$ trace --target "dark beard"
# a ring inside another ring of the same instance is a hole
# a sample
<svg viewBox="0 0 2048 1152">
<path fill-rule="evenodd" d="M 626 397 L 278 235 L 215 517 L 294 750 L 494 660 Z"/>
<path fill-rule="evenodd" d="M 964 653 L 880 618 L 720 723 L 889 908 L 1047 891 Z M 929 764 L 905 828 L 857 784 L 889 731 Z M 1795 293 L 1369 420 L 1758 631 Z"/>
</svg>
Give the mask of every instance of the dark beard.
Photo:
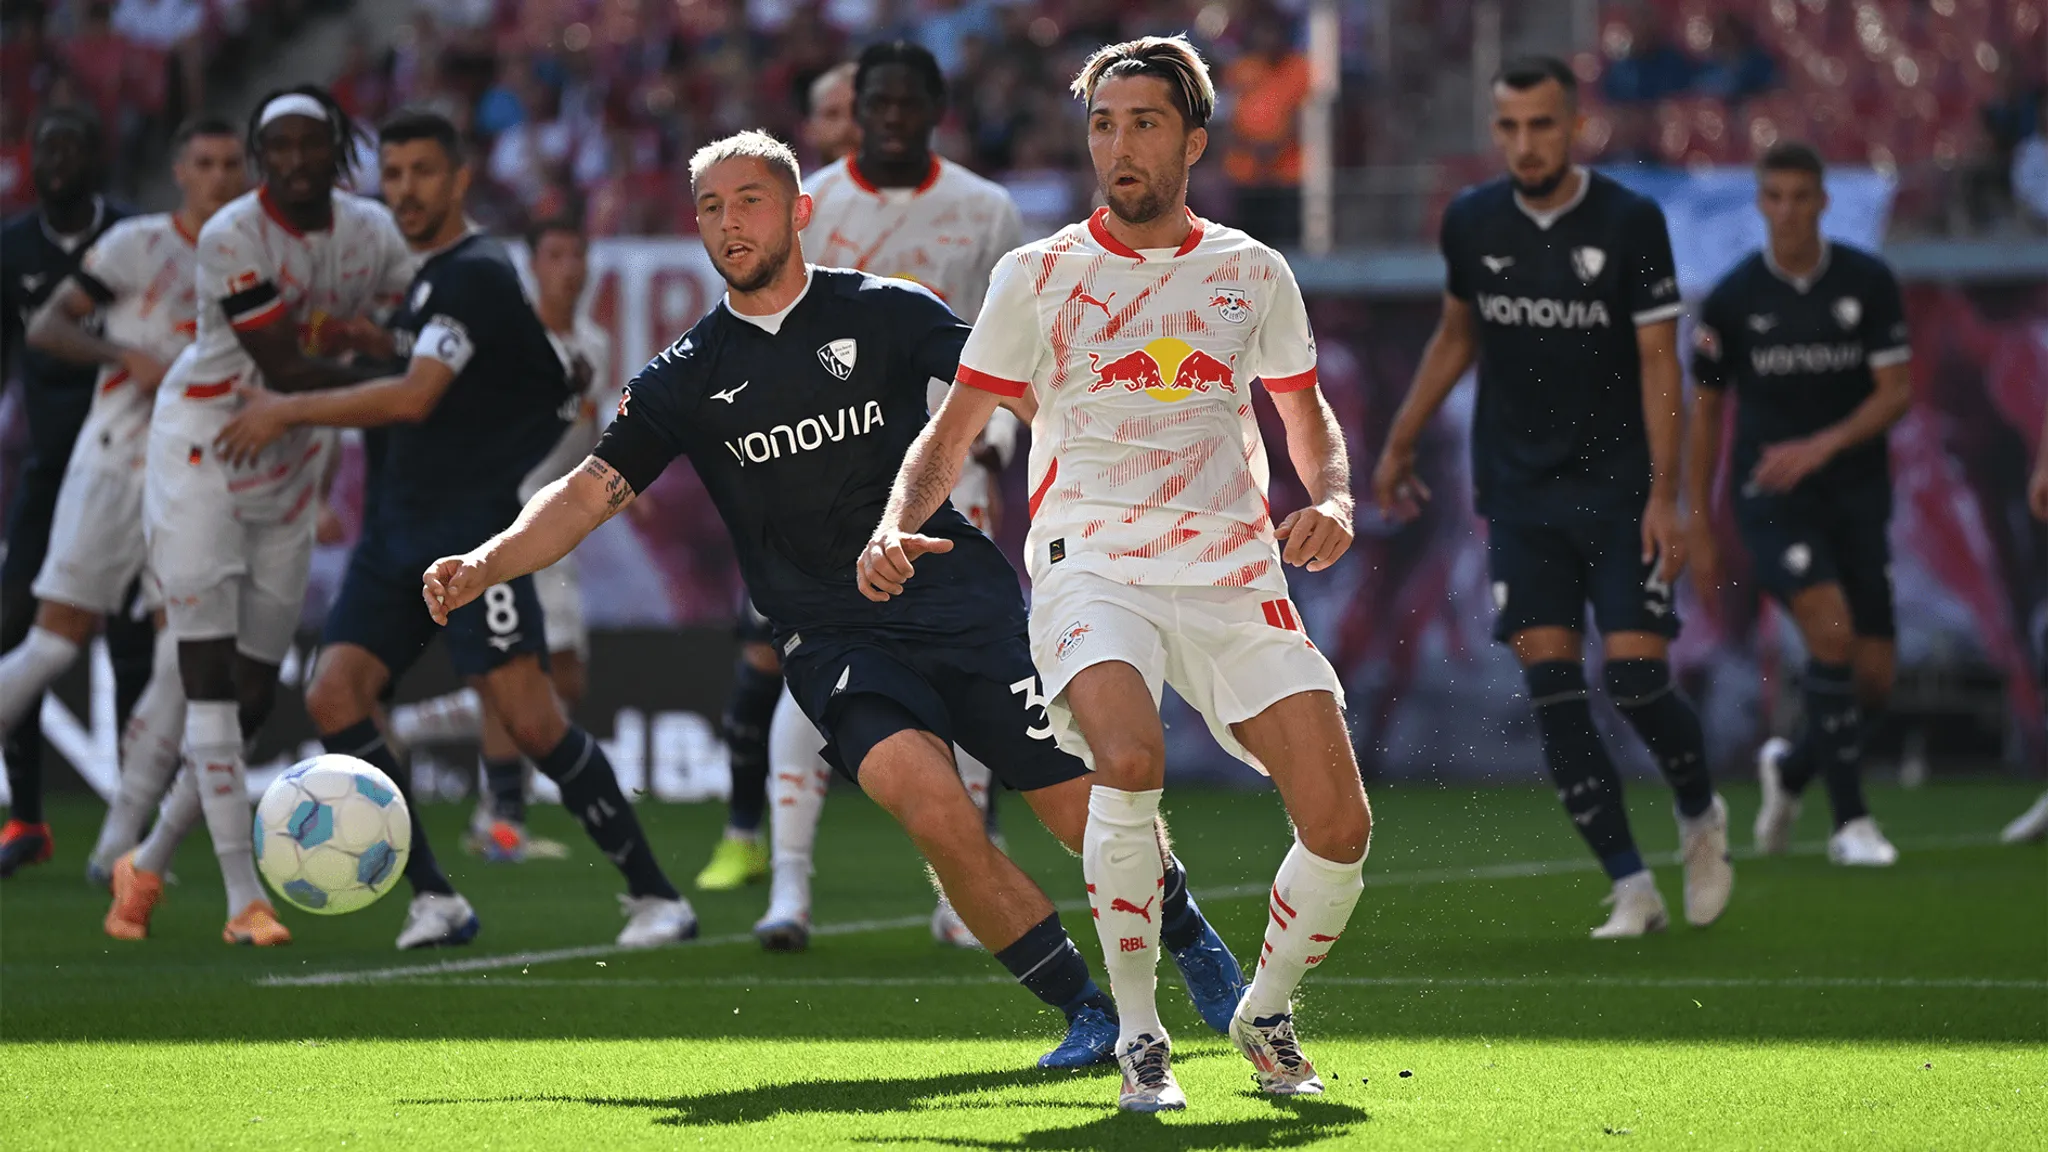
<svg viewBox="0 0 2048 1152">
<path fill-rule="evenodd" d="M 1163 190 L 1151 185 L 1145 185 L 1136 202 L 1127 210 L 1121 206 L 1112 186 L 1099 185 L 1104 201 L 1121 220 L 1130 225 L 1142 225 L 1154 221 L 1166 211 L 1166 205 L 1171 195 L 1180 190 L 1169 188 Z"/>
<path fill-rule="evenodd" d="M 756 292 L 767 286 L 781 273 L 791 257 L 793 244 L 786 242 L 782 247 L 767 254 L 759 270 L 753 275 L 744 280 L 738 279 L 722 265 L 717 265 L 718 271 L 731 290 L 743 294 Z"/>
<path fill-rule="evenodd" d="M 1534 183 L 1527 183 L 1516 177 L 1510 177 L 1516 190 L 1525 200 L 1540 200 L 1546 198 L 1558 189 L 1570 173 L 1570 166 L 1568 163 L 1552 174 Z"/>
</svg>

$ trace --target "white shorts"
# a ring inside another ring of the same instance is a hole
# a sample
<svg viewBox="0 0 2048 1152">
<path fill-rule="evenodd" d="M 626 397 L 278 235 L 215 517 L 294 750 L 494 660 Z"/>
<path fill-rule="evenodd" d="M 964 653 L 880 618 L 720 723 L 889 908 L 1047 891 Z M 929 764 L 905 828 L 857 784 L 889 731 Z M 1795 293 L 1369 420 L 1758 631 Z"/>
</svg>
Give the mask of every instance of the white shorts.
<svg viewBox="0 0 2048 1152">
<path fill-rule="evenodd" d="M 533 574 L 534 586 L 541 605 L 548 651 L 552 653 L 572 653 L 587 660 L 589 648 L 588 632 L 584 620 L 579 574 L 573 554 L 547 568 Z"/>
<path fill-rule="evenodd" d="M 1075 675 L 1092 665 L 1115 661 L 1129 663 L 1141 673 L 1156 703 L 1168 683 L 1203 716 L 1213 737 L 1228 752 L 1265 774 L 1266 768 L 1236 739 L 1229 726 L 1252 718 L 1286 697 L 1309 691 L 1331 691 L 1342 709 L 1343 689 L 1334 669 L 1306 636 L 1295 608 L 1285 596 L 1258 589 L 1129 585 L 1087 572 L 1072 572 L 1036 583 L 1029 627 L 1032 652 L 1048 702 L 1046 709 L 1058 746 L 1092 766 L 1092 757 L 1066 704 L 1065 690 Z"/>
<path fill-rule="evenodd" d="M 38 600 L 65 604 L 104 616 L 118 612 L 125 606 L 127 591 L 144 569 L 146 554 L 142 523 L 143 473 L 138 469 L 116 467 L 98 458 L 81 441 L 67 467 L 55 506 L 47 555 L 31 589 Z"/>
</svg>

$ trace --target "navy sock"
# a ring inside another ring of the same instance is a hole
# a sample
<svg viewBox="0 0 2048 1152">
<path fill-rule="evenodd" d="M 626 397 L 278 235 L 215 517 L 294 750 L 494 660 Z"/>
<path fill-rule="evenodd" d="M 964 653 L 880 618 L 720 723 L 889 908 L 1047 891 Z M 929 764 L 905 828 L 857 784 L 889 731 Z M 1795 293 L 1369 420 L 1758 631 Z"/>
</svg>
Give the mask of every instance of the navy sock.
<svg viewBox="0 0 2048 1152">
<path fill-rule="evenodd" d="M 631 895 L 679 899 L 679 894 L 662 871 L 600 745 L 578 726 L 571 725 L 557 747 L 536 760 L 536 767 L 559 786 L 563 803 L 598 847 L 625 876 Z"/>
<path fill-rule="evenodd" d="M 731 780 L 728 823 L 735 830 L 751 832 L 761 828 L 767 804 L 767 784 L 770 770 L 768 745 L 773 716 L 781 695 L 782 679 L 778 674 L 763 672 L 742 660 L 736 664 L 734 685 L 722 723 L 724 737 L 730 750 Z"/>
<path fill-rule="evenodd" d="M 1679 812 L 1686 817 L 1698 817 L 1710 808 L 1715 790 L 1704 757 L 1704 736 L 1696 710 L 1675 688 L 1667 661 L 1635 658 L 1608 661 L 1603 674 L 1610 697 L 1650 750 L 1664 778 L 1674 791 Z"/>
<path fill-rule="evenodd" d="M 525 820 L 526 802 L 523 759 L 517 756 L 502 760 L 482 759 L 482 768 L 490 798 L 493 815 L 500 820 L 523 824 Z"/>
<path fill-rule="evenodd" d="M 1550 661 L 1527 666 L 1525 676 L 1541 732 L 1546 760 L 1565 810 L 1611 878 L 1617 880 L 1643 870 L 1644 865 L 1632 838 L 1623 804 L 1622 782 L 1592 720 L 1583 667 L 1575 661 Z"/>
<path fill-rule="evenodd" d="M 402 768 L 373 720 L 367 718 L 341 731 L 321 738 L 327 752 L 349 755 L 372 764 L 392 779 L 406 799 L 411 831 L 411 843 L 404 875 L 415 893 L 455 894 L 455 889 L 440 868 L 420 819 L 418 802 L 412 794 L 410 773 Z"/>
<path fill-rule="evenodd" d="M 1808 663 L 1805 682 L 1806 729 L 1801 744 L 1808 780 L 1817 773 L 1824 782 L 1830 801 L 1835 829 L 1868 814 L 1861 783 L 1862 723 L 1854 692 L 1852 668 L 1847 664 L 1828 664 L 1815 660 Z"/>
<path fill-rule="evenodd" d="M 1059 1009 L 1070 1020 L 1083 1008 L 1094 1007 L 1112 1019 L 1117 1018 L 1114 1003 L 1093 980 L 1083 956 L 1063 928 L 1056 912 L 1052 914 L 1007 946 L 995 952 L 995 958 L 1017 977 L 1018 982 L 1043 1002 Z"/>
<path fill-rule="evenodd" d="M 1165 860 L 1164 891 L 1161 906 L 1161 942 L 1170 951 L 1178 951 L 1193 945 L 1200 939 L 1207 924 L 1189 895 L 1184 866 L 1171 854 Z"/>
</svg>

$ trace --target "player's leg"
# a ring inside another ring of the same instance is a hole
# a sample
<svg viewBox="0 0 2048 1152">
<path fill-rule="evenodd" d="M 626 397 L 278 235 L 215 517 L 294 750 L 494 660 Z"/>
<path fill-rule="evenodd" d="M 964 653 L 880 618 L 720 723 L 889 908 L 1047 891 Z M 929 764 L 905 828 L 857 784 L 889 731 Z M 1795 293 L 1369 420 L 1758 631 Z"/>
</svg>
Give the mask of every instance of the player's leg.
<svg viewBox="0 0 2048 1152">
<path fill-rule="evenodd" d="M 141 580 L 130 579 L 115 610 L 107 615 L 103 631 L 114 681 L 117 724 L 125 727 L 138 705 L 152 674 L 156 628 L 154 617 L 145 604 Z"/>
<path fill-rule="evenodd" d="M 481 701 L 474 689 L 465 687 L 442 695 L 392 708 L 389 716 L 391 737 L 406 747 L 465 742 L 479 739 L 484 724 Z"/>
<path fill-rule="evenodd" d="M 101 615 L 87 609 L 54 600 L 38 600 L 33 625 L 24 640 L 0 658 L 0 727 L 11 731 L 31 709 L 39 707 L 46 691 L 72 666 L 100 624 Z"/>
<path fill-rule="evenodd" d="M 971 799 L 982 816 L 985 827 L 992 841 L 1002 848 L 1000 832 L 994 821 L 995 785 L 991 769 L 957 746 L 954 751 L 957 769 Z M 945 945 L 973 950 L 982 948 L 941 891 L 939 892 L 930 925 L 934 940 Z"/>
<path fill-rule="evenodd" d="M 25 641 L 32 629 L 37 606 L 31 586 L 45 555 L 62 474 L 42 467 L 23 471 L 8 513 L 5 556 L 0 559 L 0 654 L 10 653 Z M 10 877 L 21 866 L 48 861 L 53 853 L 53 841 L 42 813 L 42 735 L 38 708 L 30 708 L 4 738 L 4 753 L 11 798 L 10 818 L 0 829 L 0 878 Z"/>
<path fill-rule="evenodd" d="M 771 753 L 769 747 L 776 709 L 783 690 L 779 658 L 761 619 L 748 605 L 739 626 L 740 651 L 734 665 L 734 683 L 720 724 L 730 753 L 731 781 L 726 829 L 710 860 L 695 879 L 697 889 L 713 891 L 733 890 L 756 881 L 767 873 L 771 854 L 762 842 L 762 825 L 770 799 Z"/>
<path fill-rule="evenodd" d="M 125 727 L 119 746 L 120 774 L 117 792 L 110 805 L 88 866 L 88 877 L 111 873 L 116 861 L 137 845 L 150 811 L 165 797 L 176 771 L 184 735 L 185 701 L 177 658 L 178 642 L 158 612 L 152 674 Z"/>
<path fill-rule="evenodd" d="M 481 787 L 468 838 L 470 850 L 496 863 L 517 863 L 526 857 L 527 764 L 502 719 L 478 692 L 482 727 L 478 737 Z"/>
<path fill-rule="evenodd" d="M 116 860 L 111 877 L 112 902 L 102 925 L 106 934 L 115 939 L 140 940 L 148 936 L 151 917 L 161 898 L 170 862 L 181 841 L 203 818 L 196 776 L 188 769 L 178 771 L 175 781 L 166 794 L 151 833 L 135 849 Z"/>
<path fill-rule="evenodd" d="M 811 891 L 815 838 L 830 781 L 831 769 L 822 756 L 825 740 L 777 678 L 778 698 L 768 736 L 769 784 L 772 877 L 768 909 L 754 929 L 757 938 L 769 951 L 801 951 L 807 948 L 811 916 Z"/>
</svg>

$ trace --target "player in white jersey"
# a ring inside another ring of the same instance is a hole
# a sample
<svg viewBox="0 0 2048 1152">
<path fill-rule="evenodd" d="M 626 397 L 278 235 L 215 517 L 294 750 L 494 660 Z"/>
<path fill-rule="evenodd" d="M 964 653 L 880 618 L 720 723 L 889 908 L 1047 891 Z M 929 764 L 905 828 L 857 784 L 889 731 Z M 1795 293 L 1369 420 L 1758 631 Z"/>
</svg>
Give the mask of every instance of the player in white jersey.
<svg viewBox="0 0 2048 1152">
<path fill-rule="evenodd" d="M 1341 713 L 1341 685 L 1288 598 L 1283 562 L 1322 571 L 1347 551 L 1352 537 L 1348 463 L 1340 427 L 1317 387 L 1315 345 L 1293 273 L 1278 253 L 1240 232 L 1198 219 L 1184 205 L 1189 168 L 1203 153 L 1215 94 L 1204 63 L 1184 38 L 1148 37 L 1101 49 L 1073 85 L 1088 106 L 1088 141 L 1106 209 L 1003 260 L 961 359 L 958 383 L 906 459 L 888 508 L 861 562 L 862 590 L 878 601 L 901 591 L 917 556 L 951 547 L 915 532 L 940 502 L 986 413 L 1006 399 L 1035 398 L 1028 567 L 1035 587 L 1029 632 L 1056 740 L 1094 768 L 1082 861 L 1120 1017 L 1121 1108 L 1145 1111 L 1185 1107 L 1154 1001 L 1158 930 L 1149 911 L 1164 882 L 1152 845 L 1164 774 L 1164 739 L 1156 704 L 1167 683 L 1199 711 L 1222 746 L 1275 779 L 1297 835 L 1272 887 L 1262 959 L 1229 1030 L 1268 1093 L 1319 1093 L 1323 1085 L 1294 1038 L 1291 997 L 1304 974 L 1327 956 L 1358 900 L 1371 818 Z M 1265 495 L 1268 468 L 1249 391 L 1261 379 L 1286 427 L 1289 453 L 1314 503 L 1274 524 Z"/>
<path fill-rule="evenodd" d="M 802 235 L 821 266 L 841 266 L 917 282 L 941 297 L 963 321 L 974 322 L 987 289 L 991 268 L 1022 240 L 1019 210 L 1003 187 L 935 154 L 929 144 L 946 106 L 944 76 L 929 50 L 898 40 L 869 46 L 858 59 L 853 79 L 853 118 L 861 133 L 858 150 L 816 172 L 806 184 L 814 212 Z M 830 771 L 822 757 L 823 741 L 785 691 L 769 734 L 769 797 L 772 809 L 773 877 L 769 909 L 755 930 L 771 949 L 808 930 L 813 845 Z M 950 497 L 954 506 L 985 532 L 994 533 L 1000 471 L 1014 453 L 1020 421 L 999 408 L 992 413 Z M 955 751 L 963 781 L 995 832 L 992 776 L 988 768 L 964 752 Z M 971 949 L 981 946 L 942 896 L 932 918 L 932 933 L 942 942 Z M 950 382 L 934 380 L 929 403 L 936 409 Z"/>
<path fill-rule="evenodd" d="M 150 567 L 161 587 L 188 703 L 179 792 L 196 791 L 224 875 L 231 918 L 222 934 L 229 942 L 268 945 L 290 941 L 254 875 L 243 735 L 259 726 L 274 698 L 278 668 L 296 630 L 308 578 L 317 514 L 313 506 L 335 437 L 325 429 L 294 430 L 247 464 L 235 465 L 214 444 L 249 390 L 298 391 L 336 386 L 378 375 L 375 365 L 332 360 L 341 353 L 388 359 L 392 341 L 369 315 L 396 303 L 411 277 L 412 257 L 386 208 L 335 187 L 345 172 L 355 127 L 329 94 L 311 85 L 267 96 L 252 114 L 246 141 L 263 177 L 258 189 L 224 206 L 199 234 L 197 339 L 176 360 L 158 391 L 147 451 L 144 514 Z M 186 829 L 165 818 L 139 848 L 117 862 L 108 933 L 132 938 L 144 935 L 170 853 Z"/>
<path fill-rule="evenodd" d="M 71 456 L 58 497 L 50 546 L 33 588 L 39 602 L 34 630 L 0 662 L 0 728 L 12 730 L 72 663 L 103 618 L 121 610 L 146 561 L 142 521 L 143 465 L 154 395 L 169 365 L 191 341 L 196 327 L 197 235 L 209 218 L 247 188 L 242 142 L 229 122 L 215 118 L 190 121 L 174 134 L 172 174 L 182 199 L 176 212 L 126 218 L 104 233 L 83 256 L 79 272 L 61 285 L 28 324 L 28 342 L 56 358 L 101 366 L 90 410 Z M 159 623 L 151 682 L 138 701 L 122 741 L 122 783 L 87 868 L 89 877 L 105 886 L 114 858 L 134 846 L 148 812 L 161 797 L 176 763 L 175 750 L 182 731 L 184 701 L 175 670 L 175 643 Z M 84 325 L 97 313 L 102 321 L 99 336 Z"/>
</svg>

